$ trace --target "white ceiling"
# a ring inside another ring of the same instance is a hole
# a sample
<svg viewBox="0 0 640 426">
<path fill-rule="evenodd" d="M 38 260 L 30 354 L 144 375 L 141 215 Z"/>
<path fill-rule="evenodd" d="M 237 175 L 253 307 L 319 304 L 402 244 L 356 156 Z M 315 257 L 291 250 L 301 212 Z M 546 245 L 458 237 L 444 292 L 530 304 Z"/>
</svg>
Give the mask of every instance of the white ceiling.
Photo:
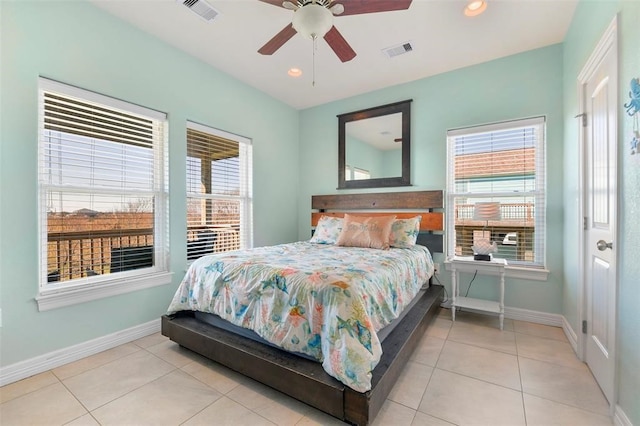
<svg viewBox="0 0 640 426">
<path fill-rule="evenodd" d="M 463 16 L 464 0 L 413 0 L 409 10 L 334 17 L 334 24 L 358 55 L 352 60 L 342 64 L 324 40 L 318 40 L 315 56 L 315 86 L 312 85 L 313 65 L 313 42 L 297 34 L 272 56 L 258 55 L 257 50 L 290 22 L 295 12 L 255 0 L 205 0 L 221 13 L 212 22 L 206 22 L 176 0 L 91 0 L 97 6 L 248 84 L 297 109 L 302 109 L 386 87 L 415 80 L 494 59 L 562 42 L 573 15 L 578 0 L 488 0 L 487 12 L 474 18 Z M 412 52 L 389 59 L 381 50 L 408 41 L 414 46 Z M 286 71 L 293 66 L 304 70 L 300 78 L 289 77 Z"/>
</svg>

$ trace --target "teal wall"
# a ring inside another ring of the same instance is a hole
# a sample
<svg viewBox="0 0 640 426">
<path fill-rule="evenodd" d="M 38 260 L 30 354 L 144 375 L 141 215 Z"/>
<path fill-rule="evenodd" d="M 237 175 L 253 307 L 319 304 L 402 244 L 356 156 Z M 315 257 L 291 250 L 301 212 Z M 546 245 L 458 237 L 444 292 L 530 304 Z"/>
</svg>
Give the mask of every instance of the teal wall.
<svg viewBox="0 0 640 426">
<path fill-rule="evenodd" d="M 563 313 L 575 331 L 579 331 L 578 294 L 581 283 L 578 278 L 580 264 L 572 244 L 577 239 L 579 230 L 575 224 L 580 221 L 578 207 L 579 177 L 578 162 L 578 129 L 574 116 L 580 111 L 577 99 L 577 77 L 596 45 L 616 14 L 618 14 L 619 101 L 619 151 L 618 220 L 619 234 L 616 242 L 618 267 L 618 312 L 617 327 L 618 403 L 633 425 L 640 425 L 640 326 L 638 310 L 640 306 L 640 263 L 637 259 L 637 253 L 640 243 L 640 155 L 631 156 L 629 143 L 632 132 L 632 122 L 622 105 L 629 102 L 629 83 L 631 79 L 640 77 L 640 1 L 587 1 L 583 0 L 579 4 L 564 43 L 564 109 L 565 131 L 564 163 L 565 207 L 565 284 L 563 298 Z"/>
<path fill-rule="evenodd" d="M 310 195 L 337 193 L 337 114 L 412 98 L 412 181 L 415 189 L 444 189 L 447 129 L 517 118 L 547 115 L 548 226 L 547 259 L 551 273 L 547 282 L 507 280 L 506 306 L 562 314 L 577 331 L 578 264 L 572 244 L 577 238 L 576 218 L 578 194 L 577 129 L 573 116 L 577 113 L 576 76 L 614 15 L 620 13 L 620 99 L 627 102 L 628 80 L 640 75 L 640 1 L 580 1 L 564 44 L 540 49 L 304 110 L 299 112 L 83 2 L 0 2 L 1 51 L 0 102 L 0 307 L 3 311 L 0 332 L 0 365 L 5 366 L 159 318 L 165 308 L 185 270 L 185 121 L 189 119 L 254 139 L 254 222 L 256 246 L 309 238 Z M 38 312 L 34 299 L 37 289 L 37 79 L 40 75 L 169 113 L 171 270 L 175 273 L 173 284 L 51 311 Z M 633 423 L 640 425 L 640 333 L 637 311 L 640 301 L 640 264 L 633 257 L 640 244 L 640 156 L 629 156 L 627 142 L 632 127 L 621 108 L 620 198 L 618 359 L 619 404 Z M 469 295 L 494 298 L 496 286 L 477 281 Z M 448 287 L 448 275 L 440 276 Z"/>
<path fill-rule="evenodd" d="M 385 150 L 381 150 L 370 144 L 356 138 L 346 137 L 346 164 L 358 168 L 369 171 L 372 178 L 399 177 L 402 173 L 402 149 Z"/>
<path fill-rule="evenodd" d="M 187 119 L 252 138 L 254 149 L 254 245 L 263 245 L 296 240 L 298 177 L 298 112 L 266 95 L 134 28 L 86 2 L 2 2 L 0 27 L 2 31 L 1 49 L 0 154 L 0 277 L 2 320 L 0 331 L 0 361 L 4 366 L 157 319 L 163 314 L 186 268 L 186 148 L 185 125 Z M 173 284 L 39 313 L 35 301 L 38 284 L 37 191 L 37 89 L 39 75 L 168 113 L 169 125 L 171 269 L 174 273 Z"/>
<path fill-rule="evenodd" d="M 345 151 L 346 165 L 369 171 L 372 177 L 382 177 L 383 163 L 383 153 L 372 145 L 352 137 L 346 137 L 345 143 L 346 143 Z"/>
<path fill-rule="evenodd" d="M 383 168 L 382 177 L 397 177 L 402 175 L 402 149 L 385 150 L 383 156 Z"/>
<path fill-rule="evenodd" d="M 547 236 L 549 279 L 545 282 L 537 282 L 509 279 L 505 299 L 506 306 L 560 314 L 562 310 L 562 230 L 563 226 L 562 159 L 563 118 L 562 105 L 562 45 L 540 49 L 389 88 L 304 110 L 300 115 L 300 164 L 305 166 L 300 178 L 299 215 L 299 238 L 308 238 L 310 200 L 312 195 L 337 193 L 337 115 L 412 98 L 412 153 L 411 164 L 413 189 L 441 189 L 445 188 L 446 158 L 446 133 L 449 129 L 511 119 L 547 115 L 547 168 L 549 177 L 547 218 L 548 232 Z M 489 298 L 496 297 L 497 289 L 496 281 L 478 277 L 468 295 Z M 449 285 L 449 274 L 441 274 L 441 280 Z M 463 290 L 470 277 L 463 279 Z M 370 192 L 385 191 L 377 189 Z"/>
</svg>

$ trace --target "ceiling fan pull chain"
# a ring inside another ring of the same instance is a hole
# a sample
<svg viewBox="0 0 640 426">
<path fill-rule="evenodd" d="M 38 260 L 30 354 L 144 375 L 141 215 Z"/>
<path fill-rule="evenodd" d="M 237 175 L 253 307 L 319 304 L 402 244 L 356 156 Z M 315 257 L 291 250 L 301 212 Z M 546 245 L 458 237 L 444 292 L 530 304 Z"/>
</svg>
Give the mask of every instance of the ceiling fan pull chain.
<svg viewBox="0 0 640 426">
<path fill-rule="evenodd" d="M 318 37 L 313 37 L 312 56 L 312 86 L 315 87 L 315 54 L 317 46 L 316 42 L 317 38 Z"/>
</svg>

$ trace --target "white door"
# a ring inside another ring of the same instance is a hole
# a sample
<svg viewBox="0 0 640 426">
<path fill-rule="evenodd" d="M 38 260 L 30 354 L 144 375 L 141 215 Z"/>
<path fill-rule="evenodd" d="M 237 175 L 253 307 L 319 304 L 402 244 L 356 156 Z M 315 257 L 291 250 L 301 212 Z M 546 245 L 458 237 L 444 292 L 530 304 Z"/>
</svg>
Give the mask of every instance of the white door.
<svg viewBox="0 0 640 426">
<path fill-rule="evenodd" d="M 585 303 L 586 325 L 585 360 L 609 402 L 614 403 L 616 300 L 617 289 L 616 262 L 617 166 L 617 45 L 613 31 L 614 40 L 609 42 L 600 52 L 584 82 L 584 110 L 586 114 L 586 126 L 584 130 L 585 156 L 585 236 L 584 240 L 585 266 Z"/>
</svg>

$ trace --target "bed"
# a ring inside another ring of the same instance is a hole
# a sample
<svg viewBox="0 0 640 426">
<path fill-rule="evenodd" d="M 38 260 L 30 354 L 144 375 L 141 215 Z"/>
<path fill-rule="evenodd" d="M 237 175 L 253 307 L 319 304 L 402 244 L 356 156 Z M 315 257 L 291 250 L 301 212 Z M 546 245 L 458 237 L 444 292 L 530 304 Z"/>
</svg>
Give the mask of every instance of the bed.
<svg viewBox="0 0 640 426">
<path fill-rule="evenodd" d="M 353 424 L 367 424 L 375 417 L 442 299 L 442 287 L 428 284 L 433 268 L 426 245 L 433 253 L 442 251 L 442 212 L 432 210 L 442 208 L 442 191 L 414 191 L 396 193 L 312 196 L 312 227 L 327 218 L 344 217 L 344 223 L 368 209 L 376 210 L 367 217 L 379 216 L 381 223 L 391 214 L 402 221 L 421 216 L 417 246 L 398 249 L 349 248 L 333 245 L 307 241 L 204 257 L 192 263 L 162 322 L 162 333 L 183 346 L 343 420 Z M 378 264 L 386 265 L 385 270 L 373 270 Z"/>
</svg>

